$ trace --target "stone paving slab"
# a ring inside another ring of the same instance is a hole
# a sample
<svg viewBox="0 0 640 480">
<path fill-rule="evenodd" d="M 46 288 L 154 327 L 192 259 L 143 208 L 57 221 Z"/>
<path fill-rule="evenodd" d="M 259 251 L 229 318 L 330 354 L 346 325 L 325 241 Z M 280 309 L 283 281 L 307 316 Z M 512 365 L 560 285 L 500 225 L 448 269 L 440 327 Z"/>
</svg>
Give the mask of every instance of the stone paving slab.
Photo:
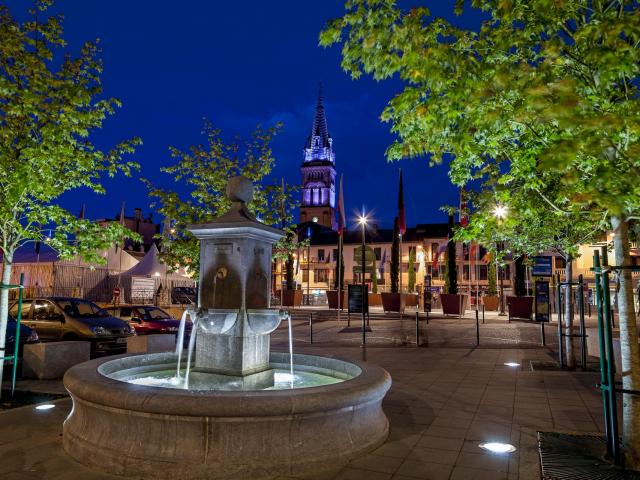
<svg viewBox="0 0 640 480">
<path fill-rule="evenodd" d="M 528 360 L 548 361 L 550 357 L 547 349 L 431 348 L 373 348 L 297 345 L 296 352 L 338 356 L 349 359 L 370 361 L 388 369 L 394 382 L 383 405 L 390 421 L 390 434 L 386 443 L 366 456 L 354 460 L 347 466 L 336 471 L 319 474 L 309 480 L 444 479 L 486 479 L 528 480 L 540 478 L 536 435 L 538 430 L 559 430 L 600 434 L 602 427 L 599 393 L 592 386 L 598 381 L 594 373 L 531 371 L 524 367 Z M 71 406 L 70 399 L 58 400 L 55 409 L 42 412 L 26 407 L 0 413 L 0 478 L 14 480 L 28 479 L 67 480 L 112 480 L 118 478 L 88 469 L 66 456 L 61 447 L 61 425 Z M 518 450 L 510 455 L 497 455 L 484 452 L 477 445 L 483 441 L 501 441 L 513 444 Z M 521 368 L 504 366 L 509 360 L 521 363 Z M 286 344 L 275 341 L 274 350 L 284 350 Z"/>
</svg>

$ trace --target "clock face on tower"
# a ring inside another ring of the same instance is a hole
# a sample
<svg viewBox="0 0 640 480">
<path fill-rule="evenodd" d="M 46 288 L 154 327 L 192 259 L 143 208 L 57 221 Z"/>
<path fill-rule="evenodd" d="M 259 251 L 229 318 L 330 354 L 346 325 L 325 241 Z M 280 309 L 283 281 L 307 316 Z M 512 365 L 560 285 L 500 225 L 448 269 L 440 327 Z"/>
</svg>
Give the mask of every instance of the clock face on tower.
<svg viewBox="0 0 640 480">
<path fill-rule="evenodd" d="M 319 90 L 318 98 L 311 133 L 307 139 L 303 154 L 303 163 L 301 168 L 302 180 L 300 218 L 300 223 L 311 221 L 330 228 L 335 228 L 335 182 L 336 178 L 335 161 L 335 155 L 333 149 L 333 141 L 328 131 L 321 90 Z"/>
</svg>

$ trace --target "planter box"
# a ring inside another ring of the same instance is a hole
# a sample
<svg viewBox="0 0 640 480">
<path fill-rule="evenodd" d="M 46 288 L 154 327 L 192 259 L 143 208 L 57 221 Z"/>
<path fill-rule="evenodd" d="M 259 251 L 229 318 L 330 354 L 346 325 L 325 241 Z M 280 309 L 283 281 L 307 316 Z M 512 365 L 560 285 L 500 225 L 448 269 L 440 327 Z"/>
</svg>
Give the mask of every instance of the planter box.
<svg viewBox="0 0 640 480">
<path fill-rule="evenodd" d="M 443 314 L 448 315 L 453 315 L 464 316 L 467 306 L 467 295 L 457 294 L 441 294 L 440 299 L 442 304 Z"/>
<path fill-rule="evenodd" d="M 368 298 L 369 306 L 375 306 L 377 307 L 382 306 L 382 298 L 380 293 L 369 293 Z"/>
<path fill-rule="evenodd" d="M 127 353 L 151 353 L 170 352 L 175 350 L 176 338 L 176 334 L 152 334 L 146 335 L 135 336 L 127 338 Z"/>
<path fill-rule="evenodd" d="M 404 312 L 404 298 L 400 293 L 382 292 L 381 297 L 384 312 Z"/>
<path fill-rule="evenodd" d="M 63 341 L 59 342 L 48 342 L 29 344 L 24 344 L 23 355 L 23 376 L 31 378 L 36 378 L 40 380 L 55 379 L 62 378 L 65 372 L 74 365 L 88 361 L 90 357 L 90 353 L 91 345 L 89 341 Z"/>
<path fill-rule="evenodd" d="M 338 290 L 327 290 L 326 293 L 329 309 L 338 309 Z M 341 310 L 345 308 L 346 303 L 347 299 L 346 290 L 342 290 L 342 297 L 340 305 Z"/>
<path fill-rule="evenodd" d="M 402 294 L 405 307 L 413 307 L 418 308 L 419 306 L 419 297 L 417 294 L 411 293 L 404 293 Z"/>
<path fill-rule="evenodd" d="M 499 307 L 499 297 L 496 295 L 492 295 L 490 296 L 486 296 L 482 297 L 482 302 L 485 307 L 486 310 L 491 311 L 497 311 Z"/>
<path fill-rule="evenodd" d="M 282 293 L 282 306 L 296 307 L 300 307 L 302 304 L 303 293 L 302 290 L 284 290 Z"/>
<path fill-rule="evenodd" d="M 509 322 L 513 318 L 527 319 L 530 320 L 532 319 L 533 309 L 533 297 L 529 296 L 518 297 L 512 296 L 506 297 L 509 318 Z"/>
</svg>

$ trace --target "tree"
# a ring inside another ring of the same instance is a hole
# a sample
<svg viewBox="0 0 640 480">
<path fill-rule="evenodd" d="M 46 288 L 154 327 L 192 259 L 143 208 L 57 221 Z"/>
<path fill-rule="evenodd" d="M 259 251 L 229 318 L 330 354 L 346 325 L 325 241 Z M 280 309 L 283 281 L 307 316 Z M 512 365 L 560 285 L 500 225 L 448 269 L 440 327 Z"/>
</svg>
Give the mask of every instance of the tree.
<svg viewBox="0 0 640 480">
<path fill-rule="evenodd" d="M 150 181 L 146 180 L 150 195 L 156 199 L 152 206 L 173 223 L 172 234 L 163 236 L 164 248 L 162 253 L 163 261 L 171 268 L 176 269 L 186 265 L 196 276 L 199 269 L 199 242 L 188 230 L 189 225 L 205 223 L 225 213 L 231 205 L 225 194 L 228 179 L 241 174 L 252 180 L 254 187 L 254 197 L 248 208 L 261 221 L 268 225 L 281 226 L 287 234 L 274 246 L 274 257 L 285 261 L 287 265 L 287 284 L 292 285 L 292 254 L 302 245 L 297 242 L 296 226 L 293 222 L 293 210 L 296 206 L 294 199 L 295 188 L 284 184 L 265 184 L 265 179 L 271 172 L 275 162 L 271 148 L 271 141 L 281 128 L 280 124 L 266 130 L 258 126 L 248 140 L 237 139 L 229 144 L 222 139 L 221 131 L 205 120 L 203 131 L 206 143 L 192 146 L 188 151 L 182 151 L 174 147 L 170 147 L 171 156 L 178 159 L 177 164 L 160 169 L 190 189 L 187 195 L 182 195 L 171 189 L 155 187 Z"/>
<path fill-rule="evenodd" d="M 398 221 L 397 216 L 394 220 L 394 225 L 391 252 L 390 277 L 391 285 L 391 293 L 398 293 L 399 287 L 399 279 L 400 257 L 400 249 L 399 234 L 400 236 Z"/>
<path fill-rule="evenodd" d="M 487 295 L 492 296 L 497 296 L 497 281 L 496 276 L 497 274 L 496 269 L 496 265 L 495 260 L 491 259 L 488 265 L 488 278 Z"/>
<path fill-rule="evenodd" d="M 445 257 L 445 284 L 443 293 L 450 294 L 458 294 L 457 279 L 458 274 L 457 270 L 456 253 L 456 242 L 454 236 L 454 219 L 452 215 L 449 215 L 448 224 L 448 239 Z"/>
<path fill-rule="evenodd" d="M 415 248 L 410 248 L 409 252 L 408 279 L 408 290 L 411 294 L 415 289 L 415 284 L 416 278 L 415 265 L 416 255 Z"/>
<path fill-rule="evenodd" d="M 561 216 L 581 207 L 587 215 L 601 214 L 613 229 L 615 260 L 618 266 L 630 266 L 628 226 L 640 209 L 640 121 L 638 95 L 640 20 L 638 3 L 612 0 L 550 2 L 546 0 L 472 0 L 472 5 L 486 10 L 488 17 L 479 31 L 460 29 L 439 18 L 433 19 L 426 8 L 415 8 L 405 13 L 396 8 L 392 0 L 353 0 L 347 4 L 348 14 L 330 23 L 320 36 L 323 45 L 344 41 L 342 66 L 356 78 L 365 72 L 380 80 L 396 75 L 406 84 L 402 92 L 394 96 L 381 116 L 400 137 L 388 150 L 390 160 L 430 154 L 431 162 L 450 161 L 450 177 L 461 186 L 489 169 L 509 173 L 529 186 L 539 201 L 548 203 Z M 631 271 L 622 269 L 620 277 L 619 309 L 624 388 L 631 390 L 640 388 L 640 351 L 632 299 Z M 623 438 L 628 466 L 640 469 L 640 399 L 624 393 Z M 563 184 L 569 210 L 546 198 L 538 183 L 541 173 L 553 173 Z M 457 2 L 457 11 L 463 11 L 463 2 Z"/>
<path fill-rule="evenodd" d="M 374 253 L 373 260 L 373 269 L 371 274 L 372 284 L 372 293 L 377 294 L 378 292 L 378 271 L 376 258 Z"/>
<path fill-rule="evenodd" d="M 79 219 L 55 203 L 64 192 L 79 188 L 86 188 L 93 192 L 105 193 L 101 181 L 103 175 L 130 174 L 138 165 L 122 158 L 133 152 L 140 139 L 125 140 L 106 152 L 89 141 L 90 134 L 101 127 L 106 117 L 113 114 L 120 103 L 114 98 L 101 98 L 102 91 L 100 79 L 102 68 L 97 43 L 85 42 L 76 58 L 61 51 L 65 45 L 61 16 L 45 16 L 49 2 L 36 2 L 30 13 L 31 18 L 22 24 L 14 19 L 7 7 L 0 5 L 0 163 L 0 247 L 2 251 L 2 283 L 10 284 L 14 255 L 17 249 L 26 243 L 46 241 L 44 227 L 51 226 L 53 235 L 46 242 L 64 258 L 79 256 L 88 261 L 104 261 L 99 252 L 125 237 L 137 237 L 117 223 L 102 227 L 85 219 Z M 0 357 L 4 356 L 9 290 L 1 289 L 0 294 Z M 0 362 L 0 379 L 4 363 Z"/>
</svg>

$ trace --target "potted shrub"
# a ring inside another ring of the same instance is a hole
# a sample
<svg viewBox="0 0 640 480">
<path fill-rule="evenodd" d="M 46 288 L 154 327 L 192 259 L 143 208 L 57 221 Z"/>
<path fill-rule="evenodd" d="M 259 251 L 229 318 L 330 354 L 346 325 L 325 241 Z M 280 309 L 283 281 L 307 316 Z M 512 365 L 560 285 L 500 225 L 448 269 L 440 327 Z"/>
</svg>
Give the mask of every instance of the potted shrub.
<svg viewBox="0 0 640 480">
<path fill-rule="evenodd" d="M 391 263 L 390 267 L 391 287 L 391 292 L 382 292 L 381 297 L 384 312 L 404 312 L 403 298 L 398 291 L 399 281 L 400 249 L 399 240 L 399 231 L 398 218 L 396 217 L 394 221 L 393 240 L 391 252 Z"/>
<path fill-rule="evenodd" d="M 381 296 L 378 292 L 378 271 L 375 257 L 374 255 L 373 264 L 373 272 L 371 277 L 372 279 L 372 288 L 371 292 L 369 292 L 368 296 L 369 306 L 382 306 L 382 301 Z"/>
<path fill-rule="evenodd" d="M 457 284 L 456 246 L 456 242 L 452 239 L 453 235 L 453 216 L 449 216 L 449 241 L 447 247 L 445 265 L 445 282 L 444 291 L 440 296 L 443 312 L 446 315 L 457 315 L 461 316 L 465 314 L 466 307 L 467 295 L 458 295 Z"/>
<path fill-rule="evenodd" d="M 294 290 L 293 255 L 290 253 L 287 257 L 285 264 L 286 272 L 286 289 L 282 290 L 282 307 L 300 307 L 302 303 L 302 290 Z"/>
<path fill-rule="evenodd" d="M 493 311 L 497 311 L 499 306 L 499 298 L 497 294 L 497 288 L 496 273 L 497 271 L 495 263 L 492 258 L 488 266 L 488 283 L 487 294 L 483 298 L 483 303 L 486 310 Z"/>
<path fill-rule="evenodd" d="M 526 273 L 525 264 L 525 257 L 524 255 L 517 258 L 515 262 L 515 280 L 514 284 L 516 296 L 507 297 L 508 315 L 509 322 L 513 318 L 527 319 L 531 321 L 533 313 L 533 297 L 527 295 L 525 277 Z"/>
</svg>

